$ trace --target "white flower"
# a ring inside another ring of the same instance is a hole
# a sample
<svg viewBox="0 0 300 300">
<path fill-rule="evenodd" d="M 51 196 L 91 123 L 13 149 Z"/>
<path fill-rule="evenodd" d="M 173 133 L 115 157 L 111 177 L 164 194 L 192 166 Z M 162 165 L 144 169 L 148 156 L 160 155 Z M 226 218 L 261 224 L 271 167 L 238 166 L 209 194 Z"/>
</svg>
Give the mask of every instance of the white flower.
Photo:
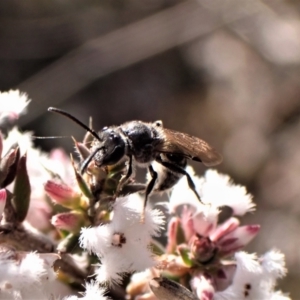
<svg viewBox="0 0 300 300">
<path fill-rule="evenodd" d="M 0 255 L 0 291 L 1 289 L 0 299 L 32 299 L 37 297 L 40 299 L 48 299 L 46 288 L 50 282 L 54 281 L 56 277 L 55 273 L 52 268 L 53 262 L 58 259 L 58 255 L 54 254 L 18 253 L 9 250 L 4 252 L 2 248 Z"/>
<path fill-rule="evenodd" d="M 86 283 L 85 286 L 86 290 L 83 294 L 83 297 L 71 296 L 63 298 L 63 300 L 109 300 L 109 298 L 103 295 L 106 293 L 106 289 L 102 288 L 100 288 L 98 283 L 94 281 L 89 282 L 91 283 Z"/>
<path fill-rule="evenodd" d="M 153 266 L 155 262 L 149 245 L 151 241 L 151 237 L 158 235 L 164 223 L 164 219 L 160 211 L 147 208 L 145 212 L 145 219 L 144 223 L 141 222 L 142 204 L 141 198 L 135 194 L 125 198 L 121 198 L 117 199 L 114 205 L 113 216 L 110 224 L 101 225 L 95 228 L 83 228 L 81 233 L 80 240 L 81 247 L 98 255 L 101 260 L 101 266 L 96 271 L 98 282 L 112 281 L 119 284 L 122 278 L 122 273 L 141 271 Z"/>
<path fill-rule="evenodd" d="M 229 176 L 228 175 L 220 174 L 214 170 L 207 170 L 204 176 L 200 178 L 194 175 L 194 172 L 191 167 L 187 167 L 187 171 L 191 176 L 196 186 L 196 189 L 200 196 L 203 203 L 199 203 L 199 202 L 189 187 L 185 177 L 181 178 L 177 185 L 174 188 L 170 200 L 169 208 L 172 213 L 179 205 L 188 204 L 196 208 L 196 212 L 200 212 L 212 220 L 216 220 L 219 212 L 219 208 L 223 206 L 228 206 L 232 208 L 234 215 L 243 215 L 246 213 L 254 210 L 255 205 L 252 201 L 252 197 L 243 186 L 233 184 Z"/>
<path fill-rule="evenodd" d="M 17 119 L 22 112 L 24 112 L 25 108 L 26 108 L 30 101 L 25 93 L 21 93 L 20 91 L 16 90 L 11 90 L 9 91 L 0 93 L 0 120 L 6 117 L 8 117 L 10 120 Z"/>
<path fill-rule="evenodd" d="M 5 155 L 10 148 L 15 144 L 17 143 L 20 148 L 21 156 L 30 150 L 33 150 L 32 133 L 30 132 L 21 133 L 16 126 L 9 131 L 8 136 L 4 139 L 3 144 L 3 154 Z M 33 149 L 37 152 L 39 150 Z"/>
<path fill-rule="evenodd" d="M 232 284 L 225 290 L 221 292 L 216 292 L 214 300 L 238 300 L 246 298 L 248 300 L 268 300 L 272 299 L 285 300 L 291 299 L 287 296 L 285 296 L 279 292 L 275 292 L 274 289 L 276 282 L 276 280 L 284 275 L 286 271 L 284 263 L 284 255 L 277 251 L 272 250 L 258 259 L 255 254 L 250 254 L 243 252 L 236 253 L 235 256 L 237 267 Z"/>
</svg>

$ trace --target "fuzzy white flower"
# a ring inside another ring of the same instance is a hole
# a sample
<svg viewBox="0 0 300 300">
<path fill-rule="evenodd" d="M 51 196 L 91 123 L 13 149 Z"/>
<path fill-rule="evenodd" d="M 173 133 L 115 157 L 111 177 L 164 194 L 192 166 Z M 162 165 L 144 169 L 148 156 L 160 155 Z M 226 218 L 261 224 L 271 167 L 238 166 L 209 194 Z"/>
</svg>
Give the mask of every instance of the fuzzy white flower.
<svg viewBox="0 0 300 300">
<path fill-rule="evenodd" d="M 21 93 L 20 91 L 16 90 L 11 90 L 9 91 L 0 93 L 0 120 L 7 117 L 8 118 L 12 120 L 17 119 L 22 112 L 24 112 L 25 108 L 26 108 L 30 101 L 25 93 Z"/>
<path fill-rule="evenodd" d="M 32 133 L 30 132 L 23 132 L 25 133 L 20 132 L 18 128 L 17 127 L 13 127 L 9 132 L 6 138 L 4 139 L 3 144 L 3 154 L 6 154 L 7 152 L 14 144 L 18 144 L 20 148 L 21 156 L 30 150 L 33 150 Z M 36 148 L 35 151 L 39 151 Z"/>
<path fill-rule="evenodd" d="M 113 215 L 111 223 L 92 228 L 84 228 L 81 233 L 80 240 L 81 247 L 98 255 L 101 260 L 101 265 L 96 271 L 98 282 L 103 282 L 110 281 L 118 284 L 122 278 L 122 273 L 141 271 L 153 266 L 155 262 L 149 245 L 151 241 L 151 237 L 158 235 L 164 223 L 164 219 L 160 211 L 147 208 L 145 212 L 145 221 L 141 223 L 141 214 L 143 208 L 141 198 L 135 194 L 125 198 L 121 198 L 117 199 L 114 205 Z"/>
<path fill-rule="evenodd" d="M 284 255 L 277 251 L 271 251 L 258 259 L 255 254 L 250 254 L 243 252 L 237 252 L 235 256 L 237 267 L 232 283 L 226 290 L 216 293 L 214 300 L 238 300 L 246 298 L 249 300 L 266 300 L 275 299 L 286 300 L 291 299 L 280 292 L 274 291 L 275 284 L 277 279 L 285 275 L 286 271 L 284 261 Z"/>
<path fill-rule="evenodd" d="M 58 259 L 58 255 L 52 254 L 20 253 L 18 254 L 12 251 L 2 251 L 0 254 L 0 299 L 32 299 L 37 297 L 40 299 L 49 299 L 46 290 L 49 283 L 55 280 L 56 276 L 52 268 L 53 262 Z"/>
<path fill-rule="evenodd" d="M 199 202 L 188 185 L 185 177 L 181 178 L 177 185 L 174 188 L 170 200 L 169 209 L 172 213 L 178 206 L 188 204 L 196 208 L 196 211 L 204 214 L 207 218 L 212 220 L 217 219 L 219 212 L 219 208 L 223 206 L 228 206 L 232 208 L 234 215 L 243 215 L 246 213 L 254 210 L 255 205 L 252 201 L 252 197 L 243 186 L 233 184 L 229 176 L 228 175 L 220 174 L 215 170 L 207 170 L 204 176 L 200 178 L 194 175 L 194 170 L 189 166 L 186 171 L 190 174 L 203 203 Z"/>
<path fill-rule="evenodd" d="M 83 294 L 83 297 L 71 296 L 63 298 L 63 300 L 108 300 L 111 299 L 103 295 L 106 293 L 106 289 L 102 288 L 100 288 L 98 283 L 95 281 L 91 281 L 90 283 L 86 283 L 85 286 L 86 290 Z"/>
</svg>

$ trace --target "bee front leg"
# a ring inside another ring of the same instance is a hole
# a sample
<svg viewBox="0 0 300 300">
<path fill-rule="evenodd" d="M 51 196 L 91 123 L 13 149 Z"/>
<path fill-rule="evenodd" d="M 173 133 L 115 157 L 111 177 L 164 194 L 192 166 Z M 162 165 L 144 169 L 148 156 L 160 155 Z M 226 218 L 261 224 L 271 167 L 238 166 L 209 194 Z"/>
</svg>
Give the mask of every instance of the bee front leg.
<svg viewBox="0 0 300 300">
<path fill-rule="evenodd" d="M 203 204 L 203 203 L 199 195 L 196 190 L 196 187 L 192 179 L 188 173 L 185 169 L 175 164 L 170 162 L 164 161 L 159 157 L 155 160 L 159 163 L 173 172 L 181 174 L 186 176 L 189 187 L 194 193 L 198 200 Z"/>
<path fill-rule="evenodd" d="M 141 217 L 141 223 L 144 223 L 145 213 L 145 211 L 148 199 L 149 194 L 151 193 L 153 189 L 158 176 L 156 171 L 154 171 L 153 167 L 150 165 L 148 168 L 149 171 L 152 178 L 151 179 L 146 188 L 145 194 L 144 203 L 143 209 Z"/>
<path fill-rule="evenodd" d="M 117 187 L 114 197 L 116 199 L 120 194 L 121 193 L 124 186 L 131 176 L 132 174 L 132 156 L 129 156 L 129 159 L 127 172 L 125 176 L 123 175 L 120 180 Z"/>
</svg>

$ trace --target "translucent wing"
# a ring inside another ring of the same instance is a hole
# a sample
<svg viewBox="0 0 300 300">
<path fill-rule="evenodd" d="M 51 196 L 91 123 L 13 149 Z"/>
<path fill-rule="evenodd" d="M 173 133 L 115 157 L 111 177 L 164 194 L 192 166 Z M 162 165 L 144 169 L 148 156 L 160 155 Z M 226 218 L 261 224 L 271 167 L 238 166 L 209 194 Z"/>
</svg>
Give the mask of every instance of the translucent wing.
<svg viewBox="0 0 300 300">
<path fill-rule="evenodd" d="M 179 132 L 164 128 L 163 130 L 165 137 L 165 141 L 158 147 L 158 151 L 165 153 L 177 154 L 181 154 L 184 156 L 193 160 L 200 161 L 207 166 L 213 166 L 219 164 L 222 160 L 222 156 L 212 147 L 208 143 L 201 139 L 188 134 Z"/>
</svg>

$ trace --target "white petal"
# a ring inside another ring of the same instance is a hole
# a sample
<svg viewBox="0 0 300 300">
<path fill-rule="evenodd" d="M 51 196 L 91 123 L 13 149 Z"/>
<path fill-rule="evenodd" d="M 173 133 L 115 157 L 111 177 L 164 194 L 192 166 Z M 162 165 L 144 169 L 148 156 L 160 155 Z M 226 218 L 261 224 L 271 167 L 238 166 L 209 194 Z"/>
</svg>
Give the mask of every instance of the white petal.
<svg viewBox="0 0 300 300">
<path fill-rule="evenodd" d="M 287 272 L 287 270 L 285 266 L 285 262 L 284 258 L 285 258 L 284 254 L 277 250 L 271 250 L 263 255 L 260 260 L 261 260 L 261 264 L 263 268 L 266 273 L 271 274 L 269 275 L 275 278 L 273 279 L 281 278 L 285 276 Z"/>
<path fill-rule="evenodd" d="M 288 300 L 289 298 L 283 295 L 279 292 L 274 292 L 275 281 L 270 279 L 270 275 L 266 272 L 264 268 L 257 259 L 256 254 L 250 254 L 243 252 L 238 252 L 235 256 L 237 263 L 237 269 L 234 276 L 232 285 L 225 290 L 221 292 L 216 292 L 215 300 L 237 300 L 241 299 L 254 300 L 260 299 L 261 300 L 271 300 L 269 299 L 278 300 Z M 276 261 L 281 262 L 283 258 L 277 253 L 272 253 L 267 255 L 267 257 L 270 256 Z M 271 271 L 273 272 L 273 267 L 270 267 Z"/>
<path fill-rule="evenodd" d="M 16 90 L 11 90 L 7 92 L 0 93 L 0 119 L 4 117 L 8 117 L 14 119 L 14 118 L 18 118 L 19 114 L 24 110 L 29 103 L 30 101 L 25 93 L 21 93 L 20 91 Z"/>
<path fill-rule="evenodd" d="M 283 294 L 281 291 L 277 291 L 273 293 L 270 296 L 270 300 L 291 300 L 291 298 L 287 295 Z"/>
<path fill-rule="evenodd" d="M 214 170 L 207 170 L 205 174 L 205 180 L 202 186 L 200 195 L 204 203 L 212 203 L 214 206 L 221 207 L 226 205 L 232 208 L 235 215 L 243 215 L 247 212 L 254 210 L 255 205 L 252 201 L 252 197 L 249 193 L 248 195 L 245 187 L 238 185 L 233 184 L 229 176 L 228 175 L 220 174 Z"/>
</svg>

